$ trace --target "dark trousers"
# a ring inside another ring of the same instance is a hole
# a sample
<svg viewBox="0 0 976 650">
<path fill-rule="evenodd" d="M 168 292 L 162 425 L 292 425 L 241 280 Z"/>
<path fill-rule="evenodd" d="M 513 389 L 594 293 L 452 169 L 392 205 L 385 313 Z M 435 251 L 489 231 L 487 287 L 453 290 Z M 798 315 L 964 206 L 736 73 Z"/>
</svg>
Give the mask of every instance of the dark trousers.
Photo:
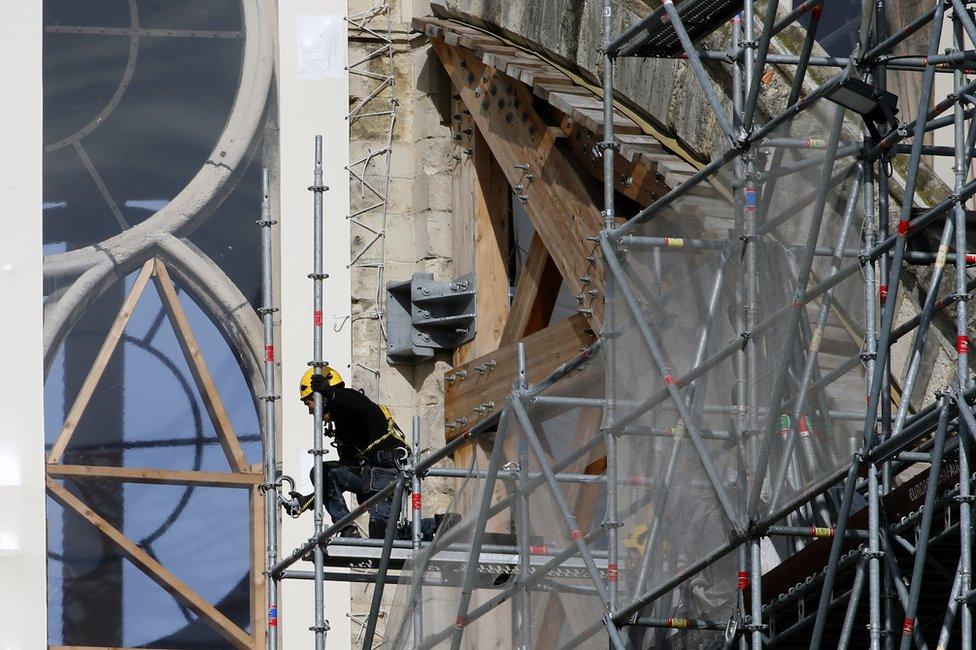
<svg viewBox="0 0 976 650">
<path fill-rule="evenodd" d="M 344 497 L 345 491 L 354 494 L 358 503 L 362 503 L 381 490 L 395 478 L 397 473 L 392 468 L 374 467 L 368 464 L 361 466 L 355 462 L 341 460 L 324 462 L 323 468 L 325 508 L 334 523 L 350 513 Z M 369 538 L 384 538 L 393 505 L 393 495 L 391 492 L 386 498 L 373 505 L 369 511 Z M 424 538 L 431 539 L 436 529 L 436 521 L 432 518 L 424 518 L 421 523 L 421 531 Z M 398 527 L 397 539 L 410 539 L 410 526 Z M 314 483 L 314 470 L 309 474 Z"/>
</svg>

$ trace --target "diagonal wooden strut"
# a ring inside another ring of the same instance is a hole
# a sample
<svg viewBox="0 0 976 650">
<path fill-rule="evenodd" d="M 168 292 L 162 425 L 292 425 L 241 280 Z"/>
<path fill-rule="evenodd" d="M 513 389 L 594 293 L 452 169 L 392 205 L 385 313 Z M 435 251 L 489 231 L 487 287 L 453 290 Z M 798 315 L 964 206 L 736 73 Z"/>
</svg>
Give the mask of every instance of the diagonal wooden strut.
<svg viewBox="0 0 976 650">
<path fill-rule="evenodd" d="M 500 340 L 502 346 L 514 343 L 526 336 L 542 329 L 548 325 L 557 299 L 562 279 L 541 237 L 536 233 L 533 237 L 529 248 L 524 267 L 517 283 L 514 297 Z"/>
<path fill-rule="evenodd" d="M 163 261 L 156 257 L 154 282 L 168 316 L 172 324 L 194 380 L 199 390 L 224 452 L 233 471 L 243 473 L 250 471 L 235 431 L 213 380 L 184 310 L 180 302 L 173 282 Z"/>
<path fill-rule="evenodd" d="M 47 490 L 54 499 L 86 520 L 101 533 L 116 545 L 123 555 L 141 569 L 146 575 L 211 626 L 224 638 L 240 650 L 250 650 L 255 646 L 251 636 L 220 612 L 210 603 L 153 558 L 136 544 L 52 478 L 46 477 Z"/>
<path fill-rule="evenodd" d="M 142 267 L 132 287 L 107 334 L 105 339 L 65 420 L 60 433 L 53 446 L 47 460 L 48 463 L 60 463 L 67 447 L 115 350 L 122 337 L 125 328 L 153 272 L 154 262 L 151 258 Z"/>
</svg>

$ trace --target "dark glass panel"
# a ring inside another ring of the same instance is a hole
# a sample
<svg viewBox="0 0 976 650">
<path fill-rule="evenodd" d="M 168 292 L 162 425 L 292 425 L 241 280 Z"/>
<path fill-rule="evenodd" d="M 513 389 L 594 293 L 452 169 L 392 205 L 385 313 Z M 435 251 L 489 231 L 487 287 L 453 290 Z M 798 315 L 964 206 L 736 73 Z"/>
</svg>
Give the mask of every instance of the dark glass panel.
<svg viewBox="0 0 976 650">
<path fill-rule="evenodd" d="M 261 280 L 259 232 L 255 222 L 260 216 L 259 209 L 261 198 L 261 171 L 262 163 L 258 152 L 253 158 L 230 194 L 213 213 L 211 217 L 190 236 L 191 240 L 223 270 L 255 308 L 260 307 L 260 284 Z"/>
<path fill-rule="evenodd" d="M 66 248 L 75 249 L 99 242 L 120 232 L 121 228 L 73 147 L 68 147 L 46 154 L 43 171 L 44 223 L 44 243 L 67 242 Z"/>
<path fill-rule="evenodd" d="M 163 28 L 193 30 L 207 30 L 238 31 L 242 29 L 241 5 L 239 0 L 207 0 L 203 2 L 196 0 L 157 0 L 153 2 L 139 2 L 141 26 L 148 28 Z"/>
<path fill-rule="evenodd" d="M 50 0 L 46 0 L 44 4 L 43 17 L 45 25 L 70 25 L 112 27 L 128 27 L 130 23 L 130 2 L 126 0 L 75 0 L 54 2 Z"/>
<path fill-rule="evenodd" d="M 63 33 L 45 33 L 43 44 L 44 134 L 45 144 L 51 144 L 73 134 L 88 125 L 108 105 L 123 79 L 130 50 L 130 39 L 126 36 L 109 36 Z"/>
<path fill-rule="evenodd" d="M 232 106 L 240 73 L 241 41 L 214 39 L 147 38 L 142 41 L 136 74 L 118 107 L 106 123 L 84 139 L 85 147 L 128 222 L 133 225 L 144 220 L 175 197 L 204 165 L 223 129 Z"/>
</svg>

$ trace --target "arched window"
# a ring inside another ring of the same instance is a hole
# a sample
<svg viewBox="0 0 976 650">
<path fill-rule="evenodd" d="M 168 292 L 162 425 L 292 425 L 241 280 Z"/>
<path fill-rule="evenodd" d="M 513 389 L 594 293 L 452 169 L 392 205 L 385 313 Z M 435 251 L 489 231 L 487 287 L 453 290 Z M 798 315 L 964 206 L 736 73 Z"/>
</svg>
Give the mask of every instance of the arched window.
<svg viewBox="0 0 976 650">
<path fill-rule="evenodd" d="M 49 643 L 53 646 L 204 648 L 263 646 L 262 576 L 253 563 L 263 545 L 260 495 L 261 430 L 254 389 L 260 385 L 260 325 L 254 310 L 259 294 L 257 218 L 265 125 L 274 112 L 268 109 L 274 43 L 269 0 L 236 0 L 144 2 L 137 0 L 45 0 L 44 73 L 45 121 L 44 193 L 46 386 L 45 413 L 48 453 Z"/>
</svg>

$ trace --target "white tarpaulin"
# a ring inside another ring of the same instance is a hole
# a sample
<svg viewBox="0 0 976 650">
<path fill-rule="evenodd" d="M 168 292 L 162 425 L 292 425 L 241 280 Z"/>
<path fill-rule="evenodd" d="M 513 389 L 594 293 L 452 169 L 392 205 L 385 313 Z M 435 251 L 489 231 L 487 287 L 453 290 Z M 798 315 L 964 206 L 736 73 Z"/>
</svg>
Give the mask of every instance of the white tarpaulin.
<svg viewBox="0 0 976 650">
<path fill-rule="evenodd" d="M 342 16 L 337 14 L 296 16 L 297 49 L 298 62 L 297 75 L 299 79 L 305 80 L 329 78 L 341 78 L 345 75 L 346 57 L 346 26 Z"/>
</svg>

